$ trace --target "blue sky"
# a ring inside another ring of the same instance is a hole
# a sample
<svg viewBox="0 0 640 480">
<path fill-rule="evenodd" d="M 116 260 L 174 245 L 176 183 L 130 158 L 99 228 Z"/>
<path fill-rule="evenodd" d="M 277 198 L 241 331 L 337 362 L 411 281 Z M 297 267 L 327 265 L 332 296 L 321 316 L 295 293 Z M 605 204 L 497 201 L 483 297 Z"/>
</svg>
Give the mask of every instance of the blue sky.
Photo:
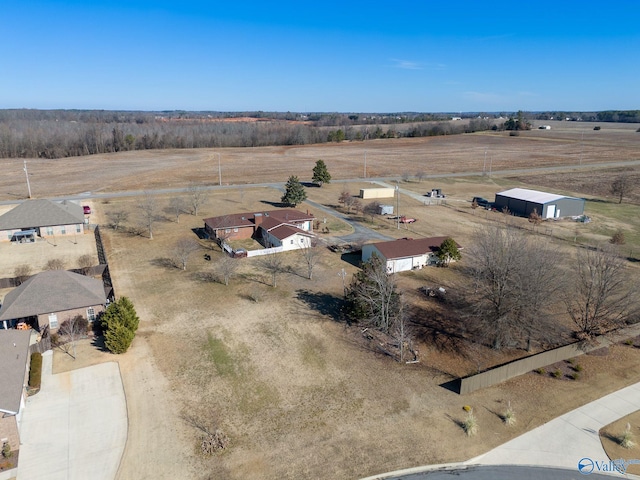
<svg viewBox="0 0 640 480">
<path fill-rule="evenodd" d="M 346 2 L 262 1 L 62 1 L 0 0 L 0 108 L 254 111 L 422 112 L 640 109 L 640 1 L 464 1 L 350 1 Z"/>
</svg>

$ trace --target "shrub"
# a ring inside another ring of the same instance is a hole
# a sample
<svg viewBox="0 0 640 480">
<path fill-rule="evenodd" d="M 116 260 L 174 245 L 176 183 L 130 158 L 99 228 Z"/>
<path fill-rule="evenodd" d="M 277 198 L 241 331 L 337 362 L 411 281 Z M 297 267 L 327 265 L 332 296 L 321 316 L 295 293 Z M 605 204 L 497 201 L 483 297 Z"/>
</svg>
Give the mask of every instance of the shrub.
<svg viewBox="0 0 640 480">
<path fill-rule="evenodd" d="M 3 443 L 1 454 L 2 453 L 3 458 L 10 458 L 12 455 L 11 447 L 8 441 Z"/>
<path fill-rule="evenodd" d="M 629 346 L 635 345 L 634 344 L 634 340 L 632 339 L 627 339 L 624 343 Z"/>
<path fill-rule="evenodd" d="M 577 372 L 581 372 L 583 370 L 583 366 L 581 364 L 577 364 L 574 366 L 574 370 Z"/>
<path fill-rule="evenodd" d="M 580 377 L 579 373 L 578 372 L 574 372 L 570 374 L 569 377 L 574 380 L 578 380 Z"/>
<path fill-rule="evenodd" d="M 626 242 L 624 232 L 621 230 L 617 230 L 612 236 L 609 242 L 615 245 L 624 245 Z"/>
<path fill-rule="evenodd" d="M 478 424 L 477 420 L 472 411 L 469 411 L 467 417 L 463 423 L 463 428 L 467 436 L 473 436 L 477 434 L 478 428 Z"/>
<path fill-rule="evenodd" d="M 553 371 L 552 374 L 555 378 L 560 378 L 562 375 L 562 371 L 559 369 L 557 369 Z"/>
<path fill-rule="evenodd" d="M 624 448 L 633 448 L 636 444 L 634 440 L 634 436 L 631 431 L 631 427 L 630 423 L 627 423 L 625 430 L 619 438 L 620 445 Z"/>
<path fill-rule="evenodd" d="M 541 375 L 547 374 L 546 373 L 546 369 L 544 368 L 539 368 L 535 369 L 535 372 Z"/>
<path fill-rule="evenodd" d="M 508 404 L 507 408 L 502 417 L 506 425 L 510 426 L 515 425 L 516 421 L 516 418 L 515 413 L 512 408 L 510 402 L 508 402 Z"/>
<path fill-rule="evenodd" d="M 42 356 L 39 352 L 35 352 L 31 355 L 31 359 L 28 384 L 30 388 L 39 389 L 41 385 L 42 367 Z"/>
<path fill-rule="evenodd" d="M 601 130 L 601 127 L 599 126 L 594 126 L 593 130 L 597 131 Z"/>
<path fill-rule="evenodd" d="M 518 136 L 521 134 L 517 131 L 510 131 L 509 136 Z"/>
</svg>

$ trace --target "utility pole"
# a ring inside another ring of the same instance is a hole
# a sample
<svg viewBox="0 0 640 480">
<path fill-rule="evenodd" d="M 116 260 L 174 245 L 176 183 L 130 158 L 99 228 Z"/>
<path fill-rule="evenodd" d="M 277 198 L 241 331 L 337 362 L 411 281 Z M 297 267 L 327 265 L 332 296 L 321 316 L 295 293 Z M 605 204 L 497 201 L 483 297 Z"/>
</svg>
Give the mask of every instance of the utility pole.
<svg viewBox="0 0 640 480">
<path fill-rule="evenodd" d="M 366 151 L 365 149 L 364 156 L 364 178 L 367 178 L 366 168 L 367 164 Z"/>
<path fill-rule="evenodd" d="M 399 211 L 399 187 L 396 183 L 395 189 L 396 193 L 396 211 L 397 229 L 399 229 L 400 218 Z"/>
<path fill-rule="evenodd" d="M 344 268 L 342 268 L 340 272 L 337 274 L 342 278 L 343 290 L 343 294 L 346 298 L 346 291 L 345 278 L 347 274 Z"/>
<path fill-rule="evenodd" d="M 487 150 L 485 149 L 484 155 L 484 159 L 482 175 L 484 176 L 486 173 L 486 164 L 487 154 Z"/>
<path fill-rule="evenodd" d="M 31 189 L 30 186 L 29 177 L 27 169 L 27 164 L 25 159 L 24 161 L 24 165 L 23 169 L 25 173 L 28 190 L 28 198 L 31 199 L 32 197 Z"/>
<path fill-rule="evenodd" d="M 217 152 L 213 152 L 217 155 L 218 155 L 218 169 L 219 181 L 219 185 L 222 186 L 221 175 L 221 158 L 220 153 Z"/>
</svg>

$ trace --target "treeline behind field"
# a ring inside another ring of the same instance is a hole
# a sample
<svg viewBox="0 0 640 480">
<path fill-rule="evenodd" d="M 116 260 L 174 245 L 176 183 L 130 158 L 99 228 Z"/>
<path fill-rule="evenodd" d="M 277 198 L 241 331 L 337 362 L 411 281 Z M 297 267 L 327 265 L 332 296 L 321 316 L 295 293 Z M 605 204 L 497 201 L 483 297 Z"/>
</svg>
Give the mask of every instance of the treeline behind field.
<svg viewBox="0 0 640 480">
<path fill-rule="evenodd" d="M 338 126 L 326 126 L 327 118 L 320 121 L 253 118 L 215 117 L 200 114 L 156 115 L 143 112 L 4 110 L 0 112 L 0 158 L 59 158 L 134 150 L 200 148 L 247 147 L 314 144 L 333 141 L 337 142 L 345 140 L 357 141 L 365 139 L 448 135 L 491 128 L 493 121 L 486 119 L 473 119 L 468 122 L 431 121 L 427 122 L 400 120 L 395 124 L 356 124 L 358 119 L 345 114 L 343 123 L 337 114 L 331 116 Z"/>
</svg>

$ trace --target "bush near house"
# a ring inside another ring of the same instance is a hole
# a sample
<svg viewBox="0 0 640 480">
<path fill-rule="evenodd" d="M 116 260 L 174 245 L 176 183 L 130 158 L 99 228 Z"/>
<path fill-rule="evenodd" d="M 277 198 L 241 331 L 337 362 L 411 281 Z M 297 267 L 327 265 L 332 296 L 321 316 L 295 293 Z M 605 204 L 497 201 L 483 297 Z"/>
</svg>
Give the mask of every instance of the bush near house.
<svg viewBox="0 0 640 480">
<path fill-rule="evenodd" d="M 30 367 L 28 384 L 31 388 L 35 389 L 39 389 L 41 385 L 42 367 L 42 355 L 38 352 L 34 352 L 31 356 L 31 360 Z"/>
<path fill-rule="evenodd" d="M 139 324 L 139 318 L 131 301 L 126 297 L 122 297 L 118 300 L 110 305 L 103 314 L 100 321 L 104 334 L 106 348 L 111 352 L 117 354 L 125 353 L 131 345 Z"/>
</svg>

